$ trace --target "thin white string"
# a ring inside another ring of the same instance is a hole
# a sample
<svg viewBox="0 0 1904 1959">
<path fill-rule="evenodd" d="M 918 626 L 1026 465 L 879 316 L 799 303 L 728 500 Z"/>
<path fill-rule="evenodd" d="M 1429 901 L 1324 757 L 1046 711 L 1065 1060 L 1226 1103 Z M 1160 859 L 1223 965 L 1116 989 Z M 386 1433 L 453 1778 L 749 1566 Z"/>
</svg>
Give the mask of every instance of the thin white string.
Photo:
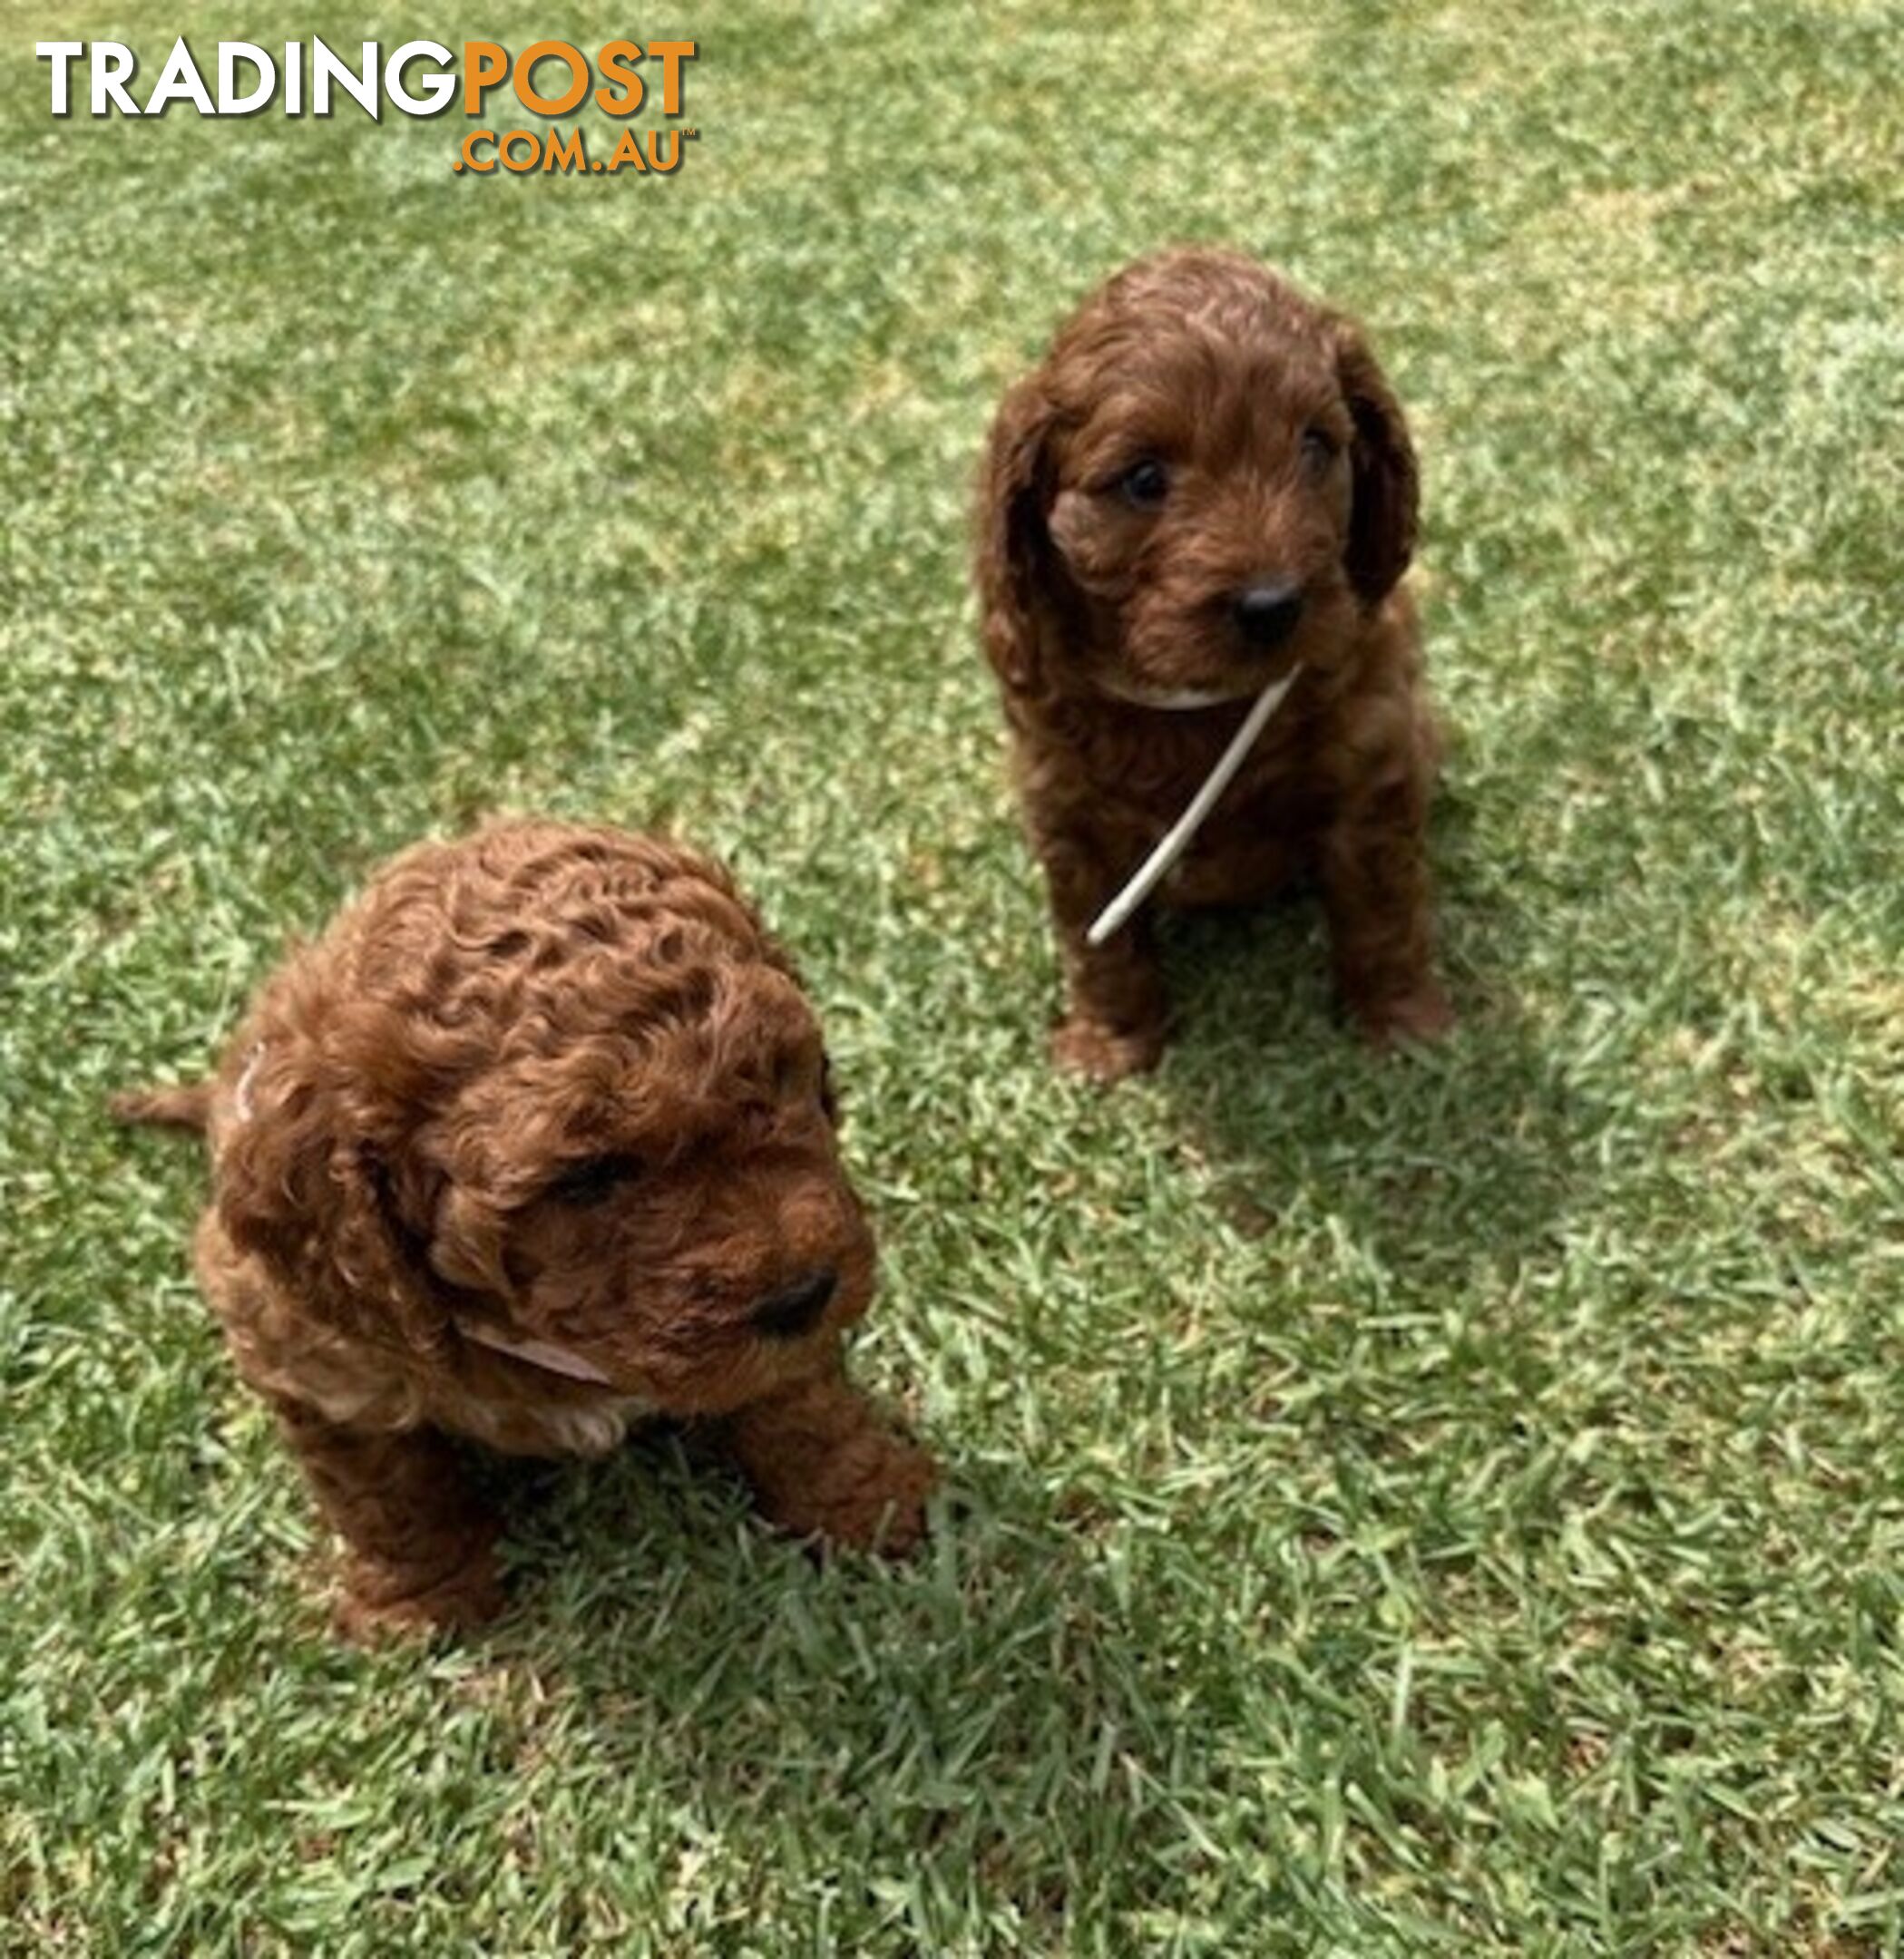
<svg viewBox="0 0 1904 1959">
<path fill-rule="evenodd" d="M 1302 670 L 1300 665 L 1266 687 L 1185 810 L 1122 890 L 1108 902 L 1087 931 L 1087 945 L 1096 948 L 1118 931 L 1182 856 Z"/>
<path fill-rule="evenodd" d="M 241 1124 L 250 1121 L 253 1112 L 252 1085 L 264 1057 L 264 1044 L 259 1043 L 249 1051 L 234 1090 L 234 1107 L 237 1119 Z"/>
</svg>

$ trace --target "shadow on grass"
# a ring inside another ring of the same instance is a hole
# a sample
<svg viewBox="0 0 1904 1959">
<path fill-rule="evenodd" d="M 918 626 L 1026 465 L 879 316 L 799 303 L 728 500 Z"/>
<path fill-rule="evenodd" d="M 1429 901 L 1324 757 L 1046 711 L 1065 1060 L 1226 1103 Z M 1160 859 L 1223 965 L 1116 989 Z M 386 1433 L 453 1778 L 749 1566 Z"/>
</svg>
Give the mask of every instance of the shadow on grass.
<svg viewBox="0 0 1904 1959">
<path fill-rule="evenodd" d="M 1491 936 L 1480 921 L 1461 921 L 1458 895 L 1444 911 L 1444 963 L 1460 1024 L 1444 1044 L 1383 1054 L 1352 1035 L 1333 1009 L 1319 906 L 1302 895 L 1249 912 L 1189 914 L 1167 921 L 1163 949 L 1175 1013 L 1175 1039 L 1159 1082 L 1166 1097 L 1212 1168 L 1232 1222 L 1249 1233 L 1268 1233 L 1299 1206 L 1333 1217 L 1350 1239 L 1418 1282 L 1459 1274 L 1479 1259 L 1503 1268 L 1552 1240 L 1559 1219 L 1594 1203 L 1601 1180 L 1593 1145 L 1607 1116 L 1568 1075 L 1499 979 L 1478 981 L 1466 968 L 1470 939 Z"/>
<path fill-rule="evenodd" d="M 1158 1909 L 1202 1857 L 1185 1816 L 1209 1786 L 1255 1662 L 1205 1652 L 1177 1579 L 1165 1583 L 1169 1534 L 1075 1518 L 1033 1469 L 1001 1456 L 952 1462 L 929 1543 L 907 1563 L 890 1566 L 859 1555 L 820 1561 L 754 1521 L 736 1479 L 668 1432 L 642 1435 L 612 1458 L 541 1483 L 541 1499 L 512 1516 L 514 1611 L 482 1642 L 483 1661 L 533 1676 L 537 1693 L 559 1702 L 604 1773 L 637 1773 L 713 1837 L 743 1823 L 759 1852 L 801 1864 L 805 1844 L 827 1843 L 834 1866 L 805 1878 L 860 1892 L 859 1910 L 903 1875 L 910 1925 L 925 1928 L 981 1873 L 987 1897 L 1010 1908 L 1026 1933 L 1052 1932 L 1080 1910 Z M 1212 1567 L 1212 1590 L 1235 1586 L 1235 1571 Z"/>
</svg>

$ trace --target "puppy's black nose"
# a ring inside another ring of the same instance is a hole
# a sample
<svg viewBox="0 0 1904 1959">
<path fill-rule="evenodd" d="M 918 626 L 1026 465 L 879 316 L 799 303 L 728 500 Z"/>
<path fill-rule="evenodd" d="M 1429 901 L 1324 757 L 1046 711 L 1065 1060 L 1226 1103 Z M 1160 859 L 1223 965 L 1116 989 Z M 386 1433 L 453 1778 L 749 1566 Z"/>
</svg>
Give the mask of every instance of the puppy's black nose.
<svg viewBox="0 0 1904 1959">
<path fill-rule="evenodd" d="M 768 1338 L 792 1340 L 806 1334 L 817 1325 L 839 1282 L 836 1271 L 829 1267 L 805 1273 L 765 1300 L 756 1309 L 752 1317 L 755 1329 Z"/>
<path fill-rule="evenodd" d="M 1295 629 L 1303 609 L 1303 597 L 1299 587 L 1291 580 L 1264 580 L 1249 585 L 1237 595 L 1233 605 L 1233 618 L 1241 635 L 1253 648 L 1266 651 L 1284 642 Z"/>
</svg>

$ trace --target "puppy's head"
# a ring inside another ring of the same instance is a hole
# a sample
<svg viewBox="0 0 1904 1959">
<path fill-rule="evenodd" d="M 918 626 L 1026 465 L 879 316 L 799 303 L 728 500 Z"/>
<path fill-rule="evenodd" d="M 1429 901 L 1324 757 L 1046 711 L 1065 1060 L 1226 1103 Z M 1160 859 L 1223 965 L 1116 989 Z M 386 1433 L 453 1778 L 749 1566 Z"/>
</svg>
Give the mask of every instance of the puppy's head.
<svg viewBox="0 0 1904 1959">
<path fill-rule="evenodd" d="M 1408 566 L 1416 531 L 1417 468 L 1402 414 L 1359 331 L 1245 257 L 1185 249 L 1137 263 L 1101 288 L 1060 331 L 1043 366 L 1009 394 L 993 427 L 983 483 L 979 561 L 989 651 L 1009 687 L 1087 687 L 1144 704 L 1182 707 L 1251 695 L 1295 663 L 1327 664 L 1348 643 L 1355 614 L 1382 599 Z"/>
<path fill-rule="evenodd" d="M 518 823 L 400 858 L 299 968 L 263 1018 L 242 1118 L 220 1147 L 220 1214 L 236 1243 L 262 1255 L 319 1319 L 417 1357 L 446 1358 L 460 1341 L 531 1350 L 569 1372 L 684 1415 L 727 1413 L 825 1363 L 839 1330 L 865 1311 L 874 1286 L 874 1243 L 835 1146 L 836 1113 L 818 1027 L 787 960 L 718 868 L 680 849 L 609 831 Z"/>
</svg>

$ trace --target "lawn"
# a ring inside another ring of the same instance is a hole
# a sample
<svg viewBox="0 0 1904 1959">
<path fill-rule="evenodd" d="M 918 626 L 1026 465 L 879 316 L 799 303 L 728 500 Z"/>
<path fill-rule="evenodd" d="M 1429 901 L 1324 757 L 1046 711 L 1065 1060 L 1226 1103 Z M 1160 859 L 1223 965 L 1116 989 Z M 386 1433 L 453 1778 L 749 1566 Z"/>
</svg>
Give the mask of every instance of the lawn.
<svg viewBox="0 0 1904 1959">
<path fill-rule="evenodd" d="M 1886 1955 L 1904 1944 L 1904 325 L 1897 5 L 1648 4 L 735 4 L 650 15 L 498 5 L 478 23 L 314 4 L 290 30 L 331 40 L 697 34 L 686 158 L 672 177 L 454 174 L 464 119 L 52 120 L 37 36 L 119 37 L 146 63 L 249 29 L 206 4 L 7 7 L 0 54 L 0 1155 L 5 1491 L 0 1524 L 0 1951 L 24 1954 L 1425 1954 Z M 412 836 L 528 807 L 675 827 L 727 856 L 796 950 L 826 1020 L 886 1276 L 855 1365 L 942 1453 L 950 1496 L 930 1551 L 901 1571 L 813 1563 L 754 1524 L 738 1486 L 663 1436 L 525 1486 L 512 1513 L 517 1606 L 485 1642 L 360 1654 L 326 1638 L 320 1542 L 293 1470 L 224 1360 L 183 1258 L 203 1169 L 191 1149 L 111 1129 L 107 1091 L 199 1068 L 278 949 Z M 964 580 L 967 490 L 990 406 L 1074 298 L 1124 258 L 1180 238 L 1251 248 L 1369 322 L 1422 450 L 1429 656 L 1454 736 L 1434 842 L 1459 1035 L 1433 1054 L 1375 1059 L 1333 1022 L 1311 910 L 1174 935 L 1183 1036 L 1158 1076 L 1103 1094 L 1054 1077 L 1043 1050 L 1057 981 Z"/>
</svg>

